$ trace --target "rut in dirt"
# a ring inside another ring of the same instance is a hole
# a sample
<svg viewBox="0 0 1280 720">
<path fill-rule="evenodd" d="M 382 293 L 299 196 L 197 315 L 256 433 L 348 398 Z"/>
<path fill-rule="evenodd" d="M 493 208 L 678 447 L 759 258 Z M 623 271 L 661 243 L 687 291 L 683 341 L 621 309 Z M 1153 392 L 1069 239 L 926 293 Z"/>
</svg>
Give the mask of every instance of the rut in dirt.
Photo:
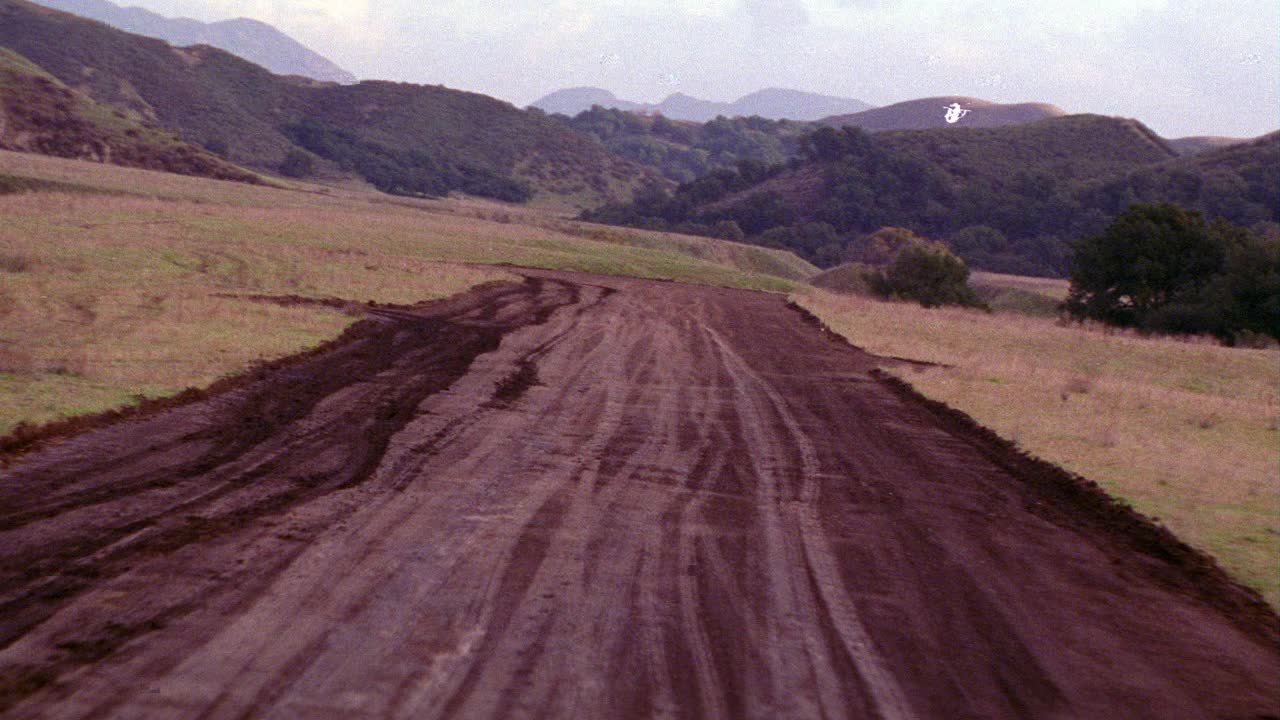
<svg viewBox="0 0 1280 720">
<path fill-rule="evenodd" d="M 419 308 L 379 308 L 338 342 L 300 359 L 264 369 L 204 398 L 49 443 L 0 467 L 0 714 L 15 717 L 318 717 L 1203 718 L 1280 716 L 1280 658 L 1276 614 L 1207 559 L 1081 481 L 1027 457 L 972 423 L 877 374 L 879 360 L 841 343 L 771 294 L 533 271 L 524 284 L 496 284 Z"/>
</svg>

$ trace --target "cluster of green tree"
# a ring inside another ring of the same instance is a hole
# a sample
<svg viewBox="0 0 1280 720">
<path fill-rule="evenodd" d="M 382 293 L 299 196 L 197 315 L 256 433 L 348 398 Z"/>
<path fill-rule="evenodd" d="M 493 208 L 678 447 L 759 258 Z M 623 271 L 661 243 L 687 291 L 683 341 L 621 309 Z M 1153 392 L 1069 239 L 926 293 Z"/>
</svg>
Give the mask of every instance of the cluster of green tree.
<svg viewBox="0 0 1280 720">
<path fill-rule="evenodd" d="M 798 155 L 800 138 L 812 129 L 812 124 L 786 120 L 771 120 L 759 117 L 717 118 L 702 124 L 672 120 L 660 115 L 648 116 L 617 109 L 596 106 L 572 118 L 562 115 L 552 116 L 574 130 L 600 142 L 608 151 L 637 163 L 654 168 L 666 178 L 682 183 L 696 180 L 718 170 L 733 169 L 743 160 L 769 165 L 781 164 Z"/>
<path fill-rule="evenodd" d="M 284 127 L 284 132 L 297 145 L 318 156 L 334 162 L 343 170 L 356 172 L 381 191 L 391 194 L 415 196 L 442 196 L 454 190 L 514 202 L 525 202 L 532 197 L 532 190 L 525 184 L 513 178 L 497 174 L 487 169 L 443 158 L 434 158 L 426 153 L 396 148 L 360 138 L 354 133 L 308 118 L 302 122 Z M 285 174 L 301 178 L 312 173 L 311 162 L 306 154 L 295 151 L 289 154 L 280 169 Z"/>
<path fill-rule="evenodd" d="M 1073 318 L 1097 320 L 1114 325 L 1168 333 L 1212 334 L 1231 345 L 1250 335 L 1263 335 L 1280 340 L 1280 232 L 1255 233 L 1220 219 L 1208 223 L 1201 214 L 1170 203 L 1141 204 L 1132 205 L 1101 232 L 1074 242 L 1071 258 L 1071 289 L 1065 308 Z"/>
<path fill-rule="evenodd" d="M 724 237 L 733 223 L 750 242 L 786 246 L 822 268 L 838 263 L 850 243 L 882 226 L 895 225 L 944 240 L 973 267 L 1021 275 L 1064 276 L 1067 272 L 1070 241 L 1099 232 L 1133 202 L 1174 201 L 1243 226 L 1280 222 L 1280 132 L 1249 143 L 1178 160 L 1161 140 L 1137 122 L 1092 116 L 1072 116 L 1007 128 L 914 131 L 871 136 L 858 128 L 822 128 L 801 139 L 798 158 L 767 170 L 722 170 L 717 177 L 683 184 L 671 193 L 653 188 L 627 205 L 605 206 L 585 216 L 592 220 Z M 817 194 L 796 189 L 816 172 L 823 177 Z M 966 165 L 977 148 L 996 156 Z M 1002 155 L 997 141 L 1008 139 Z"/>
</svg>

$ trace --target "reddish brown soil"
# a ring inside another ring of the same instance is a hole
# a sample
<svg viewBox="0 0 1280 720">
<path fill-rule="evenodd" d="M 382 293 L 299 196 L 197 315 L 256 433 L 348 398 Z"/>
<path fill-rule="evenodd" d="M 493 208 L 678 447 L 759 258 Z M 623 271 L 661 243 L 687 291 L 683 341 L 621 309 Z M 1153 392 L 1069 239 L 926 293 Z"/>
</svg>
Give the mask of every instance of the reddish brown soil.
<svg viewBox="0 0 1280 720">
<path fill-rule="evenodd" d="M 1275 615 L 1207 560 L 1082 482 L 1026 457 L 959 416 L 873 373 L 877 360 L 840 342 L 772 295 L 661 283 L 540 273 L 522 285 L 494 285 L 416 310 L 380 308 L 340 342 L 180 405 L 117 420 L 16 457 L 0 471 L 0 713 L 8 717 L 399 718 L 561 717 L 884 718 L 1252 718 L 1280 716 L 1280 655 Z"/>
</svg>

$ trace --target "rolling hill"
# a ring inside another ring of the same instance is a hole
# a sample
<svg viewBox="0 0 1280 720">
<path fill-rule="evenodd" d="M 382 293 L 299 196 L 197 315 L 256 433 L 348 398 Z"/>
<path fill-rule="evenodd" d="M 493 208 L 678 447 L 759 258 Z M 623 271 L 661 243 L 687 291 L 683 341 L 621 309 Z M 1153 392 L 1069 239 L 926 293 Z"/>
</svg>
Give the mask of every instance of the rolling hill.
<svg viewBox="0 0 1280 720">
<path fill-rule="evenodd" d="M 967 126 L 950 128 L 948 132 L 934 130 L 891 130 L 876 134 L 877 141 L 896 151 L 914 153 L 925 158 L 961 182 L 980 180 L 998 188 L 1008 186 L 1021 173 L 1030 171 L 1050 174 L 1058 182 L 1086 179 L 1173 159 L 1179 155 L 1162 139 L 1138 120 L 1087 114 L 1054 117 L 1033 122 L 994 127 Z"/>
<path fill-rule="evenodd" d="M 882 226 L 901 226 L 922 235 L 948 241 L 956 252 L 978 268 L 1015 274 L 1053 276 L 1065 273 L 1069 241 L 1098 232 L 1132 203 L 1170 201 L 1243 226 L 1280 222 L 1280 133 L 1182 158 L 1164 140 L 1136 120 L 1081 114 L 995 128 L 958 128 L 870 133 L 858 127 L 824 128 L 801 141 L 803 158 L 775 171 L 746 175 L 721 172 L 684 184 L 671 196 L 649 194 L 628 205 L 605 206 L 587 215 L 591 220 L 725 236 L 740 233 L 752 242 L 790 249 L 821 266 L 838 265 L 851 243 Z"/>
<path fill-rule="evenodd" d="M 1249 138 L 1239 138 L 1216 136 L 1192 136 L 1167 140 L 1168 144 L 1180 155 L 1184 156 L 1193 155 L 1206 151 L 1243 143 L 1249 142 Z"/>
<path fill-rule="evenodd" d="M 15 150 L 193 175 L 255 183 L 260 182 L 258 177 L 202 149 L 183 142 L 170 133 L 141 123 L 120 112 L 99 104 L 68 87 L 22 56 L 0 47 L 0 149 Z"/>
<path fill-rule="evenodd" d="M 940 96 L 906 101 L 850 114 L 838 114 L 820 119 L 822 124 L 834 127 L 854 126 L 872 132 L 891 130 L 952 128 L 982 128 L 1021 124 L 1066 115 L 1065 111 L 1055 105 L 1040 103 L 1001 104 L 977 98 L 961 96 Z M 970 112 L 952 125 L 945 120 L 946 107 L 956 103 Z"/>
<path fill-rule="evenodd" d="M 770 120 L 760 117 L 719 118 L 703 123 L 671 120 L 663 116 L 653 116 L 596 106 L 571 118 L 563 115 L 550 116 L 568 127 L 600 142 L 606 150 L 640 164 L 649 166 L 669 179 L 678 182 L 687 182 L 721 169 L 735 169 L 743 161 L 771 165 L 787 162 L 798 153 L 801 137 L 812 130 L 811 124 L 785 120 Z"/>
<path fill-rule="evenodd" d="M 240 18 L 206 24 L 189 18 L 169 18 L 139 7 L 122 7 L 105 0 L 40 0 L 39 4 L 99 21 L 128 32 L 164 40 L 175 46 L 206 44 L 225 50 L 281 75 L 296 75 L 322 81 L 354 83 L 357 77 L 270 25 L 253 19 Z"/>
<path fill-rule="evenodd" d="M 873 107 L 861 100 L 830 96 L 790 89 L 770 88 L 757 91 L 731 102 L 708 101 L 681 93 L 675 93 L 656 104 L 646 104 L 619 99 L 609 91 L 592 87 L 581 87 L 555 91 L 534 102 L 532 106 L 550 113 L 557 113 L 573 117 L 598 105 L 603 108 L 662 115 L 670 119 L 697 122 L 706 122 L 720 116 L 728 118 L 757 116 L 773 120 L 814 121 L 834 114 L 858 112 Z"/>
<path fill-rule="evenodd" d="M 415 195 L 436 195 L 455 190 L 508 200 L 540 199 L 583 207 L 628 197 L 637 186 L 657 179 L 655 174 L 623 160 L 544 114 L 521 110 L 490 97 L 440 87 L 378 82 L 339 86 L 276 74 L 208 44 L 183 49 L 21 0 L 0 0 L 0 44 L 29 58 L 64 83 L 138 121 L 156 124 L 247 167 L 297 176 L 356 174 L 384 191 Z"/>
</svg>

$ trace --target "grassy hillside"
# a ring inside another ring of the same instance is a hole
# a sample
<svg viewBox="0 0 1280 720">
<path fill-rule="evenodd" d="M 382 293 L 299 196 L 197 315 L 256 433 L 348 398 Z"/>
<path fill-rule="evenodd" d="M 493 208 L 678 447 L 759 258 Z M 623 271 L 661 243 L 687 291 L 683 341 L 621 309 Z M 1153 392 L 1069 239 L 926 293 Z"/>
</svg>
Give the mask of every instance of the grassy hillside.
<svg viewBox="0 0 1280 720">
<path fill-rule="evenodd" d="M 16 150 L 194 175 L 257 183 L 258 177 L 199 148 L 183 142 L 170 133 L 144 125 L 111 108 L 105 107 L 72 90 L 24 57 L 0 47 L 0 149 Z"/>
<path fill-rule="evenodd" d="M 522 111 L 491 98 L 442 88 L 388 83 L 333 86 L 278 75 L 209 45 L 174 49 L 162 41 L 131 34 L 21 0 L 0 0 L 0 45 L 24 55 L 63 82 L 99 102 L 116 107 L 137 120 L 154 123 L 247 167 L 299 176 L 347 173 L 362 176 L 385 190 L 416 194 L 461 189 L 484 194 L 492 186 L 499 197 L 511 195 L 510 187 L 524 188 L 518 195 L 557 198 L 566 204 L 584 206 L 628 196 L 649 174 L 536 112 Z M 346 133 L 350 139 L 302 148 L 290 129 L 307 120 L 332 134 Z"/>
<path fill-rule="evenodd" d="M 941 364 L 927 369 L 901 367 L 892 371 L 926 395 L 965 412 L 1029 452 L 1100 483 L 1110 493 L 1160 521 L 1186 541 L 1213 554 L 1239 579 L 1260 591 L 1273 606 L 1280 606 L 1280 494 L 1275 486 L 1280 467 L 1276 452 L 1280 431 L 1280 351 L 1224 348 L 1212 343 L 1149 338 L 1011 313 L 950 309 L 925 310 L 914 304 L 880 302 L 811 290 L 795 298 L 852 343 L 879 354 Z M 1035 281 L 986 278 L 987 283 L 1022 284 L 1029 292 L 1056 294 L 1063 289 Z"/>
<path fill-rule="evenodd" d="M 906 101 L 850 114 L 827 117 L 819 121 L 824 125 L 835 127 L 859 127 L 870 132 L 911 129 L 961 129 L 995 127 L 1028 123 L 1065 115 L 1062 109 L 1047 103 L 1027 103 L 1001 104 L 977 98 L 960 96 L 940 96 Z M 957 104 L 970 111 L 954 124 L 948 123 L 945 118 L 947 106 Z"/>
<path fill-rule="evenodd" d="M 264 304 L 247 296 L 259 295 L 411 303 L 456 292 L 475 283 L 511 276 L 495 265 L 504 263 L 788 291 L 813 269 L 787 253 L 709 240 L 589 226 L 530 211 L 509 216 L 509 206 L 471 201 L 426 201 L 300 185 L 290 189 L 243 185 L 25 154 L 0 152 L 0 177 L 18 178 L 21 192 L 0 193 L 0 434 L 22 421 L 39 422 L 101 410 L 209 383 L 258 359 L 288 354 L 333 336 L 355 318 L 341 307 Z"/>
<path fill-rule="evenodd" d="M 980 182 L 995 190 L 1009 189 L 1029 172 L 1051 176 L 1055 184 L 1094 178 L 1172 159 L 1178 156 L 1162 139 L 1139 121 L 1088 114 L 1059 117 L 1015 126 L 996 128 L 958 127 L 946 132 L 919 130 L 890 131 L 876 135 L 876 142 L 893 151 L 913 153 L 928 160 L 961 184 Z"/>
</svg>

